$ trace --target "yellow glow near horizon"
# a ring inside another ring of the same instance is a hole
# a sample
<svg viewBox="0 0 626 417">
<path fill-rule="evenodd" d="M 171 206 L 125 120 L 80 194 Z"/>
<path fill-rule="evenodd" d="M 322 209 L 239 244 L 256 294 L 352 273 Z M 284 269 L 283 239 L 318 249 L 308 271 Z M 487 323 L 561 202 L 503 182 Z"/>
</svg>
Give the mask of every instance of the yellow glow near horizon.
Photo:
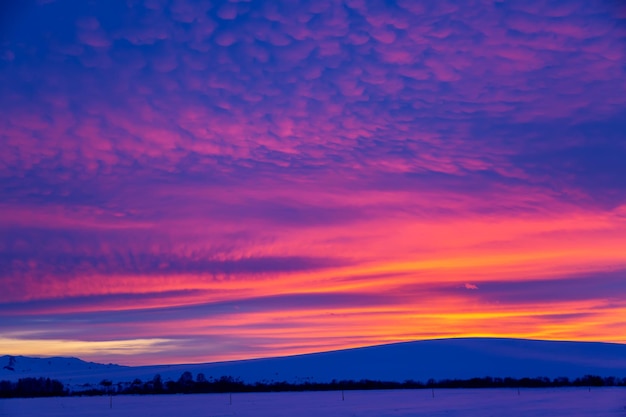
<svg viewBox="0 0 626 417">
<path fill-rule="evenodd" d="M 168 339 L 138 339 L 122 340 L 100 341 L 85 341 L 61 339 L 27 339 L 0 337 L 0 351 L 3 354 L 17 356 L 32 356 L 41 357 L 62 356 L 81 357 L 81 359 L 93 357 L 103 357 L 107 355 L 119 356 L 143 354 L 148 353 L 156 353 L 166 350 L 158 346 L 160 345 L 173 342 Z"/>
</svg>

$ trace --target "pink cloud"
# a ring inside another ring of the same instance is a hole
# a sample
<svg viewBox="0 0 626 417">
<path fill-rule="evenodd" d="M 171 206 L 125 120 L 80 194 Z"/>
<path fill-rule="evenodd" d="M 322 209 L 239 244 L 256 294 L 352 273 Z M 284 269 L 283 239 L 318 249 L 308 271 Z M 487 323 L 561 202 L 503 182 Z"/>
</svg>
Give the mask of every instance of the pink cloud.
<svg viewBox="0 0 626 417">
<path fill-rule="evenodd" d="M 218 9 L 217 14 L 221 19 L 228 20 L 232 20 L 236 18 L 237 16 L 237 8 L 236 4 L 231 3 L 227 3 L 223 5 Z"/>
<path fill-rule="evenodd" d="M 106 48 L 110 46 L 111 42 L 106 35 L 101 31 L 95 30 L 93 31 L 86 31 L 80 32 L 78 36 L 80 41 L 84 44 L 90 46 L 98 48 Z"/>
</svg>

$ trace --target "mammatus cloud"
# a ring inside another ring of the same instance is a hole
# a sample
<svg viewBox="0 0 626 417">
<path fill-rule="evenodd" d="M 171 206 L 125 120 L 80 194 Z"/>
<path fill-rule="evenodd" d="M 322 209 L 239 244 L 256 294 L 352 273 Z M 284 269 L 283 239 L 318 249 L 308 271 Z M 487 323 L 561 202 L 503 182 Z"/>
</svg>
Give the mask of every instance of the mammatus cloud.
<svg viewBox="0 0 626 417">
<path fill-rule="evenodd" d="M 88 342 L 115 340 L 167 340 L 157 355 L 135 354 L 128 362 L 249 357 L 439 336 L 492 335 L 619 341 L 623 304 L 611 297 L 622 290 L 611 271 L 623 271 L 626 228 L 626 199 L 624 177 L 626 96 L 624 8 L 608 2 L 434 2 L 400 0 L 378 4 L 364 1 L 268 2 L 192 1 L 111 1 L 104 5 L 73 1 L 38 2 L 11 12 L 17 21 L 0 32 L 0 125 L 0 304 L 1 328 L 36 333 L 22 339 Z M 188 338 L 216 348 L 205 352 L 183 347 Z M 48 314 L 55 320 L 44 328 L 38 320 Z"/>
</svg>

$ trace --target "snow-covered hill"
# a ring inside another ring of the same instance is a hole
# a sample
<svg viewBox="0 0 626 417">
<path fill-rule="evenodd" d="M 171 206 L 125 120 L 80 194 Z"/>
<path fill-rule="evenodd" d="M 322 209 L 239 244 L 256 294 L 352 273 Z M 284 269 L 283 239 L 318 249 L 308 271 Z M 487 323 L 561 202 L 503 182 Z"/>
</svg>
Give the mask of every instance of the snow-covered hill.
<svg viewBox="0 0 626 417">
<path fill-rule="evenodd" d="M 482 338 L 460 338 L 410 342 L 276 358 L 200 364 L 163 365 L 131 367 L 90 363 L 73 358 L 54 358 L 0 357 L 0 380 L 5 379 L 13 380 L 27 376 L 55 378 L 74 386 L 84 383 L 96 384 L 106 378 L 116 383 L 132 381 L 136 378 L 146 381 L 158 374 L 164 379 L 177 380 L 183 372 L 204 373 L 207 378 L 214 377 L 231 376 L 247 382 L 268 381 L 285 381 L 292 382 L 370 379 L 374 380 L 395 381 L 454 378 L 463 379 L 488 376 L 497 377 L 578 377 L 590 374 L 604 376 L 626 377 L 626 345 L 604 343 L 543 341 L 516 339 Z"/>
<path fill-rule="evenodd" d="M 75 384 L 92 381 L 94 375 L 114 375 L 124 369 L 130 368 L 114 364 L 108 364 L 108 365 L 84 361 L 77 358 L 69 357 L 55 357 L 39 358 L 20 356 L 6 356 L 0 356 L 0 380 L 16 380 L 20 378 L 31 377 L 48 377 L 61 380 L 66 383 Z"/>
</svg>

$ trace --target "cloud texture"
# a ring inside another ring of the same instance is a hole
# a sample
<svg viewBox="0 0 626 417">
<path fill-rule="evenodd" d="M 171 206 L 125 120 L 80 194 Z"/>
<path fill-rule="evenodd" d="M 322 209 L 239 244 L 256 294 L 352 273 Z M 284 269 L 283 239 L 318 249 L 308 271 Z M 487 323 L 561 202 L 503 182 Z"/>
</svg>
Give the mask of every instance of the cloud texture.
<svg viewBox="0 0 626 417">
<path fill-rule="evenodd" d="M 0 32 L 0 280 L 0 331 L 9 346 L 45 355 L 45 341 L 60 344 L 64 339 L 84 343 L 84 357 L 109 361 L 123 350 L 104 351 L 92 342 L 111 341 L 154 349 L 153 354 L 132 348 L 120 362 L 133 363 L 212 360 L 274 355 L 429 337 L 491 335 L 626 342 L 623 322 L 626 258 L 626 62 L 626 8 L 610 1 L 367 1 L 363 0 L 263 1 L 114 0 L 104 3 L 71 0 L 34 2 L 4 11 L 8 23 Z"/>
</svg>

